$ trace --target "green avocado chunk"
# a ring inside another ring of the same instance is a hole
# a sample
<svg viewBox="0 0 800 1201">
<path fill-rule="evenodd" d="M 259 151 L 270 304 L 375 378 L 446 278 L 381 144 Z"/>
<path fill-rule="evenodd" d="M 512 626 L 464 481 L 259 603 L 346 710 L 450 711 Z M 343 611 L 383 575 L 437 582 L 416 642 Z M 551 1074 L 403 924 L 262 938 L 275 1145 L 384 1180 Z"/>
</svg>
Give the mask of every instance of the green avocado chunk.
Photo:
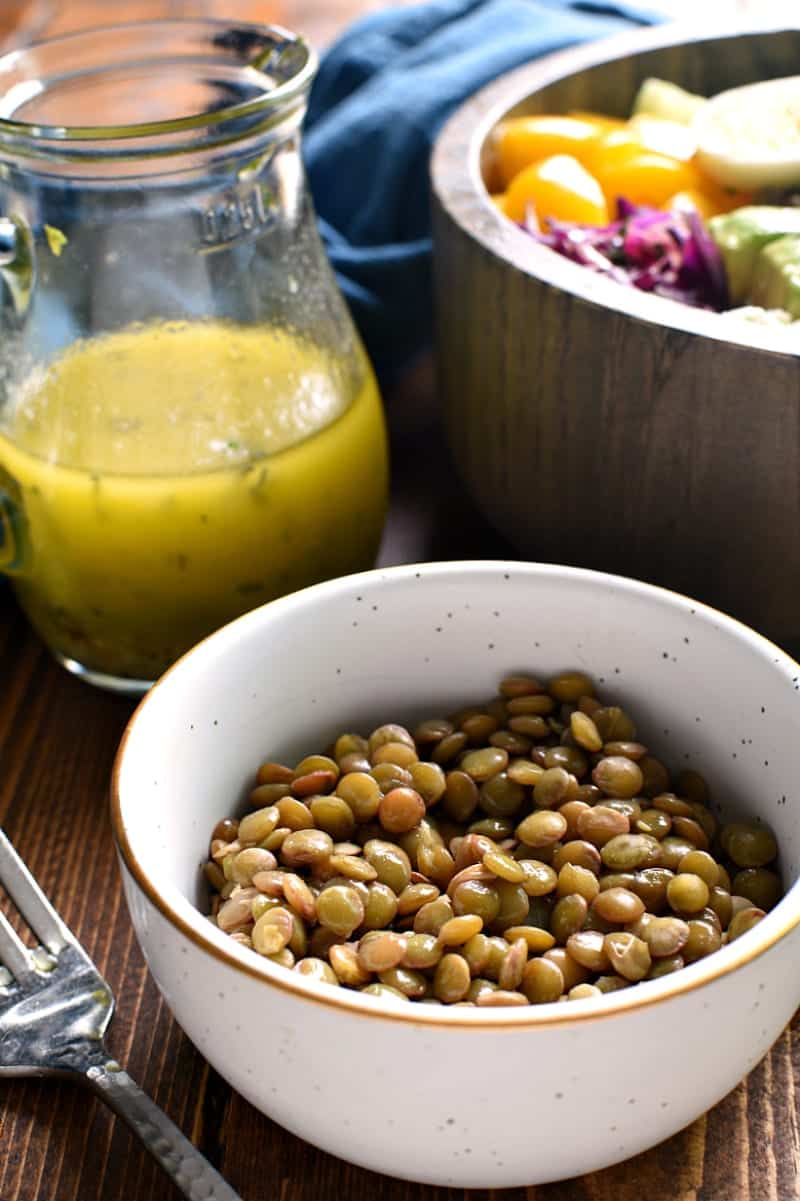
<svg viewBox="0 0 800 1201">
<path fill-rule="evenodd" d="M 751 302 L 767 309 L 783 309 L 795 318 L 800 318 L 800 236 L 785 236 L 766 245 L 757 256 L 750 290 Z"/>
<path fill-rule="evenodd" d="M 711 236 L 719 248 L 725 265 L 731 299 L 734 304 L 749 300 L 755 303 L 751 286 L 757 261 L 763 248 L 786 235 L 800 235 L 800 207 L 748 206 L 709 219 L 708 225 Z"/>
</svg>

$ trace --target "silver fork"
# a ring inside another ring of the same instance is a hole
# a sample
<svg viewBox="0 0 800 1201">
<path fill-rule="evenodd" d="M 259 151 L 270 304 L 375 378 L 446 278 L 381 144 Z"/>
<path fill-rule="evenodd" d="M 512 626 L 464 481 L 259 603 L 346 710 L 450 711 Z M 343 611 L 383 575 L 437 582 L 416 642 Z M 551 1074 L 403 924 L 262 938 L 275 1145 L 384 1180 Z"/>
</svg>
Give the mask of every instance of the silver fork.
<svg viewBox="0 0 800 1201">
<path fill-rule="evenodd" d="M 0 1076 L 72 1076 L 87 1085 L 127 1123 L 189 1201 L 242 1201 L 239 1197 L 175 1125 L 106 1052 L 103 1039 L 113 1013 L 114 1001 L 110 988 L 49 901 L 0 828 L 0 882 L 42 944 L 29 950 L 0 910 Z"/>
</svg>

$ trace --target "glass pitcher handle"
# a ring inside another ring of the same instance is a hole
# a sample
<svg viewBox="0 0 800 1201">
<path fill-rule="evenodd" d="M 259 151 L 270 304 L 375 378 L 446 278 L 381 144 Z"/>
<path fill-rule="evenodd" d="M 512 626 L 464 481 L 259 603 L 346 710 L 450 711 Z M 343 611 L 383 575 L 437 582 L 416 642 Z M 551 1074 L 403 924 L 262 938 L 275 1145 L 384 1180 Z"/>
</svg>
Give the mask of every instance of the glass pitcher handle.
<svg viewBox="0 0 800 1201">
<path fill-rule="evenodd" d="M 17 575 L 24 567 L 25 525 L 22 511 L 3 486 L 3 481 L 0 475 L 0 571 Z"/>
<path fill-rule="evenodd" d="M 28 224 L 20 217 L 15 215 L 10 217 L 0 216 L 0 278 L 6 283 L 16 317 L 20 319 L 24 317 L 29 307 L 35 281 L 35 261 L 33 236 Z"/>
</svg>

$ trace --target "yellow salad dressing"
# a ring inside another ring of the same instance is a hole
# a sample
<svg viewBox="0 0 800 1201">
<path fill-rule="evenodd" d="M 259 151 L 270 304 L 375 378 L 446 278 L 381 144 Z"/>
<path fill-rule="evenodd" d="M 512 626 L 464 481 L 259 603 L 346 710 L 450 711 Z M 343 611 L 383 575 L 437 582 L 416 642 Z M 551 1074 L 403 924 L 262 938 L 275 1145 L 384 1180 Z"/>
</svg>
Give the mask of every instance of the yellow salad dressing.
<svg viewBox="0 0 800 1201">
<path fill-rule="evenodd" d="M 374 562 L 385 514 L 387 486 L 386 444 L 381 404 L 370 368 L 364 359 L 342 363 L 297 338 L 275 330 L 214 323 L 177 323 L 138 327 L 78 343 L 45 371 L 34 372 L 12 398 L 0 427 L 0 483 L 18 494 L 24 515 L 21 571 L 14 581 L 22 604 L 44 640 L 59 653 L 105 674 L 150 680 L 197 640 L 233 617 L 276 596 L 326 578 L 368 568 Z"/>
</svg>

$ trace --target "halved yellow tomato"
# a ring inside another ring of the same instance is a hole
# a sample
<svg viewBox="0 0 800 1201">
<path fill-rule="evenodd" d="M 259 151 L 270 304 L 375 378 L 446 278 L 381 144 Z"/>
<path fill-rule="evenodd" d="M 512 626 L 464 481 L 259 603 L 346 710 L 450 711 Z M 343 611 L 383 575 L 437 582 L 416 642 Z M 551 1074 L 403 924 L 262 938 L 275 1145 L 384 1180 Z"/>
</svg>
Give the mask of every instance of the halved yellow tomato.
<svg viewBox="0 0 800 1201">
<path fill-rule="evenodd" d="M 526 168 L 515 176 L 504 195 L 503 208 L 507 216 L 521 223 L 531 207 L 539 220 L 551 217 L 561 220 L 593 225 L 607 225 L 609 218 L 608 208 L 600 185 L 575 157 L 568 155 L 555 155 Z"/>
<path fill-rule="evenodd" d="M 533 163 L 558 154 L 566 154 L 580 158 L 580 147 L 597 137 L 598 129 L 595 124 L 571 117 L 536 115 L 524 117 L 511 118 L 501 124 L 496 132 L 494 145 L 496 165 L 501 186 L 506 187 L 518 173 Z"/>
</svg>

